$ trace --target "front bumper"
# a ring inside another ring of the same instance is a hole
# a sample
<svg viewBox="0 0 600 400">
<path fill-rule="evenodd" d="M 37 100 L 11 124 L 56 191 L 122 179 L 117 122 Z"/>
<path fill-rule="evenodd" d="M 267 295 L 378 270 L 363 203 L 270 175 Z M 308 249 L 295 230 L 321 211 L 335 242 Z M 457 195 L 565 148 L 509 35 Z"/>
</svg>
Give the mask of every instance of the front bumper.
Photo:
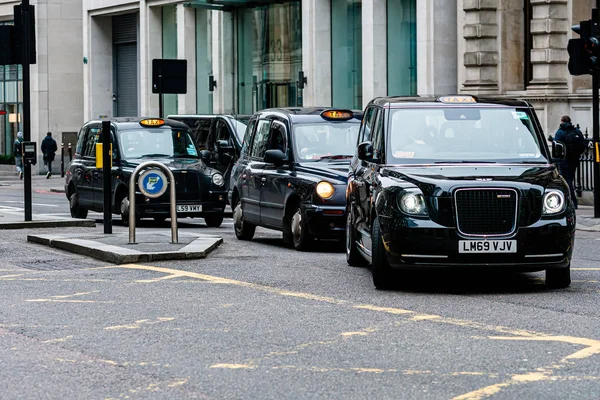
<svg viewBox="0 0 600 400">
<path fill-rule="evenodd" d="M 345 234 L 346 214 L 346 206 L 337 206 L 307 205 L 304 209 L 306 219 L 309 232 L 312 236 L 320 238 L 328 238 L 342 240 Z"/>
<path fill-rule="evenodd" d="M 185 199 L 176 201 L 178 206 L 184 205 L 193 206 L 201 206 L 202 211 L 186 212 L 177 212 L 178 218 L 195 217 L 203 217 L 209 215 L 214 215 L 223 214 L 226 204 L 226 192 L 216 191 L 211 191 L 206 196 L 206 201 L 201 201 Z M 146 217 L 170 217 L 170 204 L 168 196 L 162 196 L 158 199 L 147 199 L 140 194 L 136 194 L 136 215 L 141 218 Z"/>
<path fill-rule="evenodd" d="M 575 230 L 575 217 L 565 217 L 561 219 L 541 220 L 531 226 L 520 228 L 512 236 L 488 238 L 502 240 L 517 240 L 517 253 L 459 253 L 459 240 L 480 240 L 485 238 L 475 237 L 464 237 L 458 233 L 456 229 L 442 226 L 430 220 L 423 220 L 404 217 L 392 218 L 380 216 L 381 230 L 389 264 L 394 268 L 401 268 L 405 269 L 470 267 L 495 268 L 528 272 L 538 271 L 553 268 L 563 268 L 570 264 L 573 249 Z"/>
</svg>

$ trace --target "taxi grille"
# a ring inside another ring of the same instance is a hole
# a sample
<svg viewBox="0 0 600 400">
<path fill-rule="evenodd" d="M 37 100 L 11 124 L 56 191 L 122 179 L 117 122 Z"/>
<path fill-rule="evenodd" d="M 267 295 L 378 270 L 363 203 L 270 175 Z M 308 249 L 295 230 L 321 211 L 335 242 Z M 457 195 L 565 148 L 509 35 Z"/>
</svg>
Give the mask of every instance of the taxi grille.
<svg viewBox="0 0 600 400">
<path fill-rule="evenodd" d="M 199 188 L 199 178 L 197 172 L 189 172 L 185 173 L 179 172 L 174 172 L 175 179 L 176 185 L 176 194 L 178 202 L 184 200 L 201 200 L 201 194 Z"/>
<path fill-rule="evenodd" d="M 458 189 L 455 193 L 455 200 L 457 220 L 457 225 L 459 232 L 468 235 L 478 236 L 491 235 L 505 235 L 513 233 L 516 228 L 517 208 L 518 195 L 516 191 L 512 189 Z"/>
</svg>

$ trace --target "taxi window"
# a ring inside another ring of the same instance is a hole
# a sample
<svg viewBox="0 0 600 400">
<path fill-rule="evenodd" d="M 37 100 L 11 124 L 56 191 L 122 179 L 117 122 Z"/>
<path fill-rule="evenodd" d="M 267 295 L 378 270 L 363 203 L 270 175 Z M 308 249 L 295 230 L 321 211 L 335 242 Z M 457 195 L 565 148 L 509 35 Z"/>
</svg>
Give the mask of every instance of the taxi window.
<svg viewBox="0 0 600 400">
<path fill-rule="evenodd" d="M 455 107 L 443 108 L 402 109 L 391 110 L 389 118 L 387 159 L 388 163 L 422 163 L 464 161 L 507 162 L 548 162 L 543 154 L 537 133 L 533 124 L 530 112 L 524 108 L 498 107 L 471 107 L 467 108 Z"/>
<path fill-rule="evenodd" d="M 255 125 L 256 125 L 256 120 L 251 120 L 246 130 L 243 140 L 241 152 L 241 157 L 246 157 L 249 150 L 249 149 L 252 137 L 253 130 Z"/>
<path fill-rule="evenodd" d="M 101 130 L 100 128 L 89 128 L 86 137 L 85 141 L 83 145 L 83 152 L 82 156 L 84 157 L 95 158 L 96 154 L 96 145 L 99 141 Z"/>
<path fill-rule="evenodd" d="M 263 158 L 265 153 L 268 148 L 269 140 L 269 136 L 271 121 L 265 120 L 260 120 L 257 127 L 256 134 L 254 138 L 252 146 L 251 157 L 256 158 Z"/>
<path fill-rule="evenodd" d="M 128 159 L 136 158 L 187 157 L 194 158 L 198 156 L 198 152 L 190 135 L 187 130 L 156 128 L 140 128 L 120 131 L 119 136 L 122 157 Z"/>
<path fill-rule="evenodd" d="M 317 123 L 295 124 L 293 132 L 295 150 L 297 159 L 302 162 L 311 161 L 329 160 L 339 158 L 351 158 L 355 151 L 360 124 L 357 122 L 333 122 L 329 123 Z"/>
</svg>

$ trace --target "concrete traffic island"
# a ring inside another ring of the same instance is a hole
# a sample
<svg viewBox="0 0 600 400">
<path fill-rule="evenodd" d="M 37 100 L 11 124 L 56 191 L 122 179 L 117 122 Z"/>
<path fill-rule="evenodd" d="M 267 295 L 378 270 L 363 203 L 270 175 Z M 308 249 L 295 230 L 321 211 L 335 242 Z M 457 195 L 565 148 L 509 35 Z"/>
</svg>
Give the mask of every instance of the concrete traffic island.
<svg viewBox="0 0 600 400">
<path fill-rule="evenodd" d="M 205 258 L 211 252 L 223 243 L 223 238 L 215 236 L 181 233 L 177 244 L 170 243 L 170 231 L 160 232 L 155 231 L 146 233 L 140 232 L 136 235 L 136 244 L 128 244 L 128 233 L 116 233 L 107 235 L 101 234 L 32 234 L 27 236 L 27 241 L 83 255 L 116 264 L 124 264 L 168 260 L 199 259 Z"/>
</svg>

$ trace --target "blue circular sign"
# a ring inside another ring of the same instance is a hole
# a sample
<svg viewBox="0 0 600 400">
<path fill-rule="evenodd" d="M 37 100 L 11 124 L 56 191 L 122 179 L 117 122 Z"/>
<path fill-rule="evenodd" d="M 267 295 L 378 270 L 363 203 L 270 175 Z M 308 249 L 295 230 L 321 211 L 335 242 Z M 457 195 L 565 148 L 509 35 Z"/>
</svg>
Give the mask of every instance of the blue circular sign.
<svg viewBox="0 0 600 400">
<path fill-rule="evenodd" d="M 167 179 L 165 175 L 162 171 L 155 169 L 151 169 L 143 172 L 140 176 L 138 183 L 139 188 L 142 193 L 147 197 L 152 198 L 156 198 L 162 196 L 165 192 L 167 188 Z"/>
</svg>

